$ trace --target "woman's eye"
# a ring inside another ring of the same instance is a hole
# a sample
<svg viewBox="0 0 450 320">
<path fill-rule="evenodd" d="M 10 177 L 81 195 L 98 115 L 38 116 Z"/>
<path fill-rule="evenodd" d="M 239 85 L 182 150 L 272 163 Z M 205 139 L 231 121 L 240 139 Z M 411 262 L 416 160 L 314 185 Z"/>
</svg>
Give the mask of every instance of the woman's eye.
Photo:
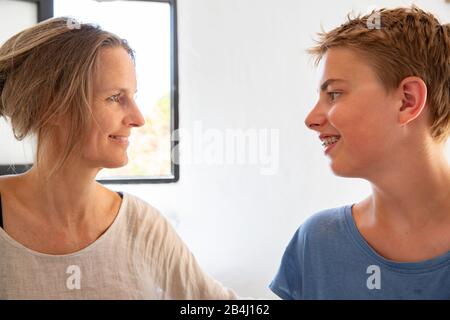
<svg viewBox="0 0 450 320">
<path fill-rule="evenodd" d="M 330 99 L 333 103 L 339 95 L 343 93 L 341 92 L 329 92 L 327 93 L 330 98 Z"/>
<path fill-rule="evenodd" d="M 114 95 L 108 98 L 108 100 L 112 101 L 113 102 L 120 102 L 120 94 L 115 94 L 117 95 Z"/>
<path fill-rule="evenodd" d="M 119 102 L 120 96 L 120 94 L 116 94 L 108 98 L 109 100 L 115 102 Z"/>
</svg>

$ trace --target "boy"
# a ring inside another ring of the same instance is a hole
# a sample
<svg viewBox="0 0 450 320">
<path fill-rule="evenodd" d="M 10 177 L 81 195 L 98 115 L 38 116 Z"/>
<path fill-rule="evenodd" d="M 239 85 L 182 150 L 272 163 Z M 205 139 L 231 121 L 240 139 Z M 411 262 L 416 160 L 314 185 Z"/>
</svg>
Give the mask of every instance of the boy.
<svg viewBox="0 0 450 320">
<path fill-rule="evenodd" d="M 330 32 L 321 34 L 317 45 L 309 50 L 323 66 L 319 100 L 305 120 L 307 127 L 317 132 L 325 148 L 325 155 L 329 157 L 332 171 L 338 176 L 364 178 L 372 184 L 372 195 L 358 203 L 321 211 L 310 218 L 298 229 L 284 253 L 279 271 L 270 285 L 271 290 L 283 299 L 450 299 L 450 166 L 445 157 L 445 144 L 450 132 L 450 26 L 440 24 L 434 16 L 414 6 L 410 8 L 384 9 L 365 16 L 352 19 Z"/>
</svg>

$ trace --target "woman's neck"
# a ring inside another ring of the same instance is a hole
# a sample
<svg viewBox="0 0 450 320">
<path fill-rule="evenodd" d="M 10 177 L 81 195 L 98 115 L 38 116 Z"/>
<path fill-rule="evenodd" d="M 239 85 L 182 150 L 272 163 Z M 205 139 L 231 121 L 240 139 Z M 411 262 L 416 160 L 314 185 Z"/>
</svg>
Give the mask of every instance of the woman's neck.
<svg viewBox="0 0 450 320">
<path fill-rule="evenodd" d="M 34 199 L 35 209 L 42 214 L 45 214 L 47 219 L 51 224 L 69 228 L 90 220 L 95 218 L 95 213 L 104 208 L 105 204 L 101 199 L 104 199 L 106 188 L 103 187 L 90 177 L 81 174 L 77 174 L 77 169 L 72 172 L 62 171 L 55 175 L 49 180 L 41 179 L 42 176 L 38 170 L 33 168 L 21 176 L 21 183 L 24 187 Z"/>
</svg>

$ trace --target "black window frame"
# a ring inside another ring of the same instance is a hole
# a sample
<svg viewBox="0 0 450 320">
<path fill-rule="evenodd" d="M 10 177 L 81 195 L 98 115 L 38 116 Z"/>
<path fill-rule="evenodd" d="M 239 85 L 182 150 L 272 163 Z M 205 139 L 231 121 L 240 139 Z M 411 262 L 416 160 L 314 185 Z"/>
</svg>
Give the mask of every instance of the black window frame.
<svg viewBox="0 0 450 320">
<path fill-rule="evenodd" d="M 121 178 L 99 179 L 95 180 L 103 184 L 142 184 L 165 183 L 174 183 L 179 181 L 180 174 L 178 149 L 179 139 L 175 139 L 174 135 L 179 127 L 179 113 L 178 106 L 179 102 L 178 85 L 178 47 L 177 24 L 177 0 L 121 0 L 124 1 L 142 1 L 168 3 L 170 6 L 170 19 L 171 37 L 170 41 L 171 51 L 171 90 L 170 95 L 171 107 L 171 121 L 170 125 L 171 145 L 171 169 L 172 177 L 168 178 L 153 178 L 137 179 L 133 178 L 127 179 Z M 32 2 L 38 4 L 38 22 L 54 17 L 54 0 L 18 0 L 21 1 Z M 22 173 L 28 170 L 33 164 L 18 164 L 16 165 L 0 165 L 0 176 L 10 174 Z"/>
</svg>

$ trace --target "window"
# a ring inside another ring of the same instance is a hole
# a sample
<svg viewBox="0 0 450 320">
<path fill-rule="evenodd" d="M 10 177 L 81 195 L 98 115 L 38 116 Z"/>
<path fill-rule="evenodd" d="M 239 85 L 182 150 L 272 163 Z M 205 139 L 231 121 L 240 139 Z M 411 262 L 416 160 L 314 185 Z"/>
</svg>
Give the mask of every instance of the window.
<svg viewBox="0 0 450 320">
<path fill-rule="evenodd" d="M 102 183 L 148 183 L 177 182 L 179 175 L 179 170 L 176 151 L 177 142 L 172 138 L 173 132 L 178 128 L 177 61 L 176 12 L 176 0 L 131 1 L 53 0 L 44 2 L 48 5 L 50 16 L 70 16 L 83 23 L 95 23 L 127 40 L 136 53 L 136 69 L 138 85 L 137 103 L 146 121 L 143 127 L 133 129 L 128 150 L 129 161 L 127 165 L 121 168 L 101 170 L 96 179 Z M 49 17 L 43 14 L 39 16 L 40 21 Z M 18 167 L 22 171 L 29 167 Z"/>
<path fill-rule="evenodd" d="M 171 182 L 178 180 L 178 167 L 171 151 L 175 149 L 171 137 L 173 131 L 177 129 L 176 112 L 177 106 L 176 87 L 176 30 L 175 1 L 102 1 L 84 0 L 80 1 L 62 0 L 54 0 L 54 16 L 71 16 L 83 22 L 92 22 L 98 24 L 103 28 L 127 39 L 131 46 L 136 52 L 136 69 L 138 81 L 138 92 L 136 101 L 146 121 L 145 126 L 133 130 L 128 150 L 129 162 L 125 167 L 114 169 L 102 169 L 96 179 L 103 183 L 126 183 Z"/>
</svg>

